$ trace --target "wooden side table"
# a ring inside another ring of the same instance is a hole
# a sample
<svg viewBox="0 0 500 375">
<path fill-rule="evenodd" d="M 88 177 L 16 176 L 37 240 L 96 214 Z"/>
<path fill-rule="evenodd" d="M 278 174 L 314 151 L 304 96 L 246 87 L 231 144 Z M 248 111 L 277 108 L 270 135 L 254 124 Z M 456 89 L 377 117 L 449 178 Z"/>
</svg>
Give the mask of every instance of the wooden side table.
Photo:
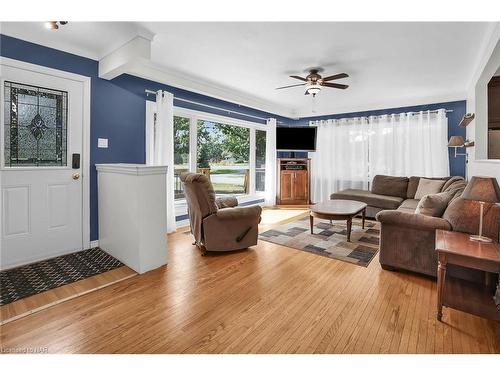
<svg viewBox="0 0 500 375">
<path fill-rule="evenodd" d="M 495 285 L 482 285 L 445 275 L 447 263 L 494 273 L 500 273 L 500 245 L 496 243 L 485 243 L 469 240 L 469 234 L 442 230 L 436 230 L 436 248 L 438 259 L 437 319 L 441 322 L 443 306 L 452 308 L 500 322 L 500 311 L 495 304 L 493 298 Z"/>
</svg>

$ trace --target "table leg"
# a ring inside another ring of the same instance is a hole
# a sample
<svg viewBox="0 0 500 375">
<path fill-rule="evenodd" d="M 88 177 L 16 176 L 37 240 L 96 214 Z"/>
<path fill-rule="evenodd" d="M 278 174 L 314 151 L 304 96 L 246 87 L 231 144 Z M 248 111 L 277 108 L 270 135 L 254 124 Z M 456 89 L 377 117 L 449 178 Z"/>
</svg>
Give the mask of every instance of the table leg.
<svg viewBox="0 0 500 375">
<path fill-rule="evenodd" d="M 365 223 L 366 211 L 366 207 L 362 212 L 362 229 L 366 228 L 365 227 Z"/>
<path fill-rule="evenodd" d="M 352 223 L 352 217 L 348 219 L 347 220 L 347 242 L 350 242 L 351 231 Z"/>
<path fill-rule="evenodd" d="M 438 264 L 437 281 L 437 320 L 442 322 L 443 299 L 444 287 L 445 283 L 446 271 L 446 260 L 443 255 L 439 254 Z"/>
<path fill-rule="evenodd" d="M 310 217 L 310 231 L 312 235 L 313 233 L 313 224 L 314 218 L 311 214 Z"/>
</svg>

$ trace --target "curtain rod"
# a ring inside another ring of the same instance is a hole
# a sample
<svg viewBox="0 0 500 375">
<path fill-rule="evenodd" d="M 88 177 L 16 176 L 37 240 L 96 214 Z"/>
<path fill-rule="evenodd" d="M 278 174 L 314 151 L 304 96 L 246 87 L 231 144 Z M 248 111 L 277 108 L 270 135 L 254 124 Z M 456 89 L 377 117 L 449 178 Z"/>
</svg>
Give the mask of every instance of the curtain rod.
<svg viewBox="0 0 500 375">
<path fill-rule="evenodd" d="M 209 105 L 193 101 L 176 97 L 174 97 L 174 100 L 180 101 L 208 108 L 214 109 L 220 111 L 225 112 L 228 114 L 235 114 L 250 118 L 266 121 L 269 119 L 257 116 L 251 115 L 236 111 L 230 110 L 225 109 L 220 107 Z M 149 94 L 153 95 L 157 95 L 157 92 L 150 90 L 146 89 L 145 92 L 148 96 Z M 276 121 L 280 124 L 282 122 Z"/>
<path fill-rule="evenodd" d="M 378 118 L 386 116 L 390 116 L 404 114 L 409 114 L 413 115 L 418 114 L 421 112 L 424 114 L 431 113 L 438 113 L 439 110 L 427 110 L 427 111 L 407 112 L 393 113 L 381 115 L 368 116 L 364 116 L 344 117 L 336 119 L 337 118 L 335 118 L 323 120 L 309 120 L 312 121 L 322 121 L 335 120 L 348 119 L 346 120 L 357 118 L 364 118 L 368 119 L 373 117 Z M 445 113 L 449 113 L 453 112 L 453 110 L 445 110 Z"/>
</svg>

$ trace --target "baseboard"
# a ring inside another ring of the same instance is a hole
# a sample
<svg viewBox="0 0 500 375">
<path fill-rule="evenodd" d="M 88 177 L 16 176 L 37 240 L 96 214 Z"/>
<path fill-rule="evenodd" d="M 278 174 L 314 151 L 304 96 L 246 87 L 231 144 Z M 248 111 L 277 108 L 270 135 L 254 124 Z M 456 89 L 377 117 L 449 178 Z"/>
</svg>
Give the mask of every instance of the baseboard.
<svg viewBox="0 0 500 375">
<path fill-rule="evenodd" d="M 90 244 L 90 248 L 94 248 L 99 246 L 99 241 L 97 240 L 93 241 L 91 241 Z"/>
</svg>

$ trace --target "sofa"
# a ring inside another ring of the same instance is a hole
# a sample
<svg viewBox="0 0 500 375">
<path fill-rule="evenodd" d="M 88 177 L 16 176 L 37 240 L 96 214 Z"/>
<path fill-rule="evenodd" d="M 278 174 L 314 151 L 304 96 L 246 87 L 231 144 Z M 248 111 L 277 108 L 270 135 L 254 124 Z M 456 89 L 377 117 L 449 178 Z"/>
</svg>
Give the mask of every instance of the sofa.
<svg viewBox="0 0 500 375">
<path fill-rule="evenodd" d="M 459 176 L 442 178 L 445 182 L 440 192 L 448 195 L 448 200 L 442 214 L 438 216 L 430 216 L 415 212 L 420 201 L 414 198 L 421 177 L 409 177 L 375 176 L 372 186 L 372 191 L 352 190 L 345 190 L 331 195 L 331 199 L 346 199 L 359 200 L 367 203 L 372 212 L 377 211 L 376 218 L 381 224 L 379 261 L 383 269 L 390 270 L 406 270 L 434 277 L 437 275 L 437 258 L 435 250 L 435 229 L 453 230 L 468 233 L 477 233 L 479 222 L 479 206 L 477 202 L 466 200 L 460 197 L 466 186 L 465 180 Z M 490 207 L 485 211 L 484 220 L 484 235 L 497 239 L 500 221 L 500 210 L 496 207 Z M 471 270 L 466 270 L 459 267 L 452 268 L 448 271 L 455 276 L 479 282 L 485 275 Z M 403 196 L 405 181 L 407 181 L 405 199 Z M 389 194 L 387 200 L 381 192 Z"/>
<path fill-rule="evenodd" d="M 345 199 L 359 201 L 363 202 L 367 204 L 366 217 L 375 218 L 376 214 L 383 210 L 399 210 L 405 212 L 413 213 L 417 207 L 419 200 L 415 198 L 421 176 L 403 177 L 377 175 L 372 179 L 371 190 L 351 189 L 347 189 L 331 194 L 330 199 Z M 429 178 L 433 180 L 442 180 L 446 183 L 442 186 L 441 192 L 452 192 L 457 196 L 462 193 L 466 185 L 462 176 L 454 176 L 453 177 Z"/>
<path fill-rule="evenodd" d="M 238 200 L 234 197 L 224 197 L 216 198 L 212 184 L 206 175 L 186 172 L 180 175 L 187 201 L 191 232 L 195 239 L 195 243 L 202 251 L 203 256 L 209 251 L 219 252 L 245 249 L 258 243 L 258 225 L 261 219 L 261 206 L 238 207 Z"/>
</svg>

